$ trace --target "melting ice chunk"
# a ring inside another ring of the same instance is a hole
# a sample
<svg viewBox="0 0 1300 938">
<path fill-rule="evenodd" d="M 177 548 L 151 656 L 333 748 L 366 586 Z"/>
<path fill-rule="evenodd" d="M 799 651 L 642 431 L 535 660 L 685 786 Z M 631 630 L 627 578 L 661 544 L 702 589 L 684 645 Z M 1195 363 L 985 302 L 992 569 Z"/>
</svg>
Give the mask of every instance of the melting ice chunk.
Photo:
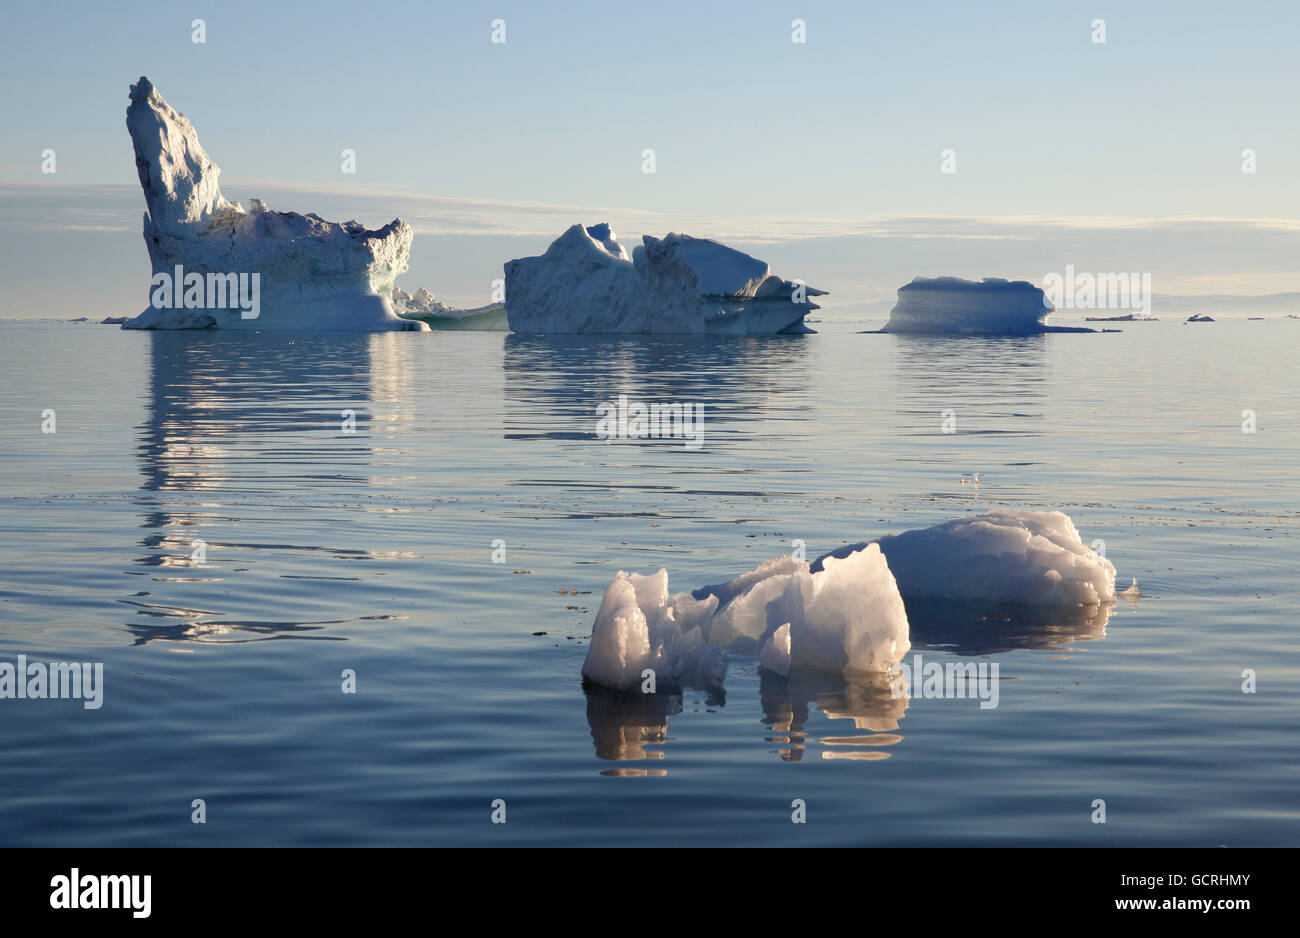
<svg viewBox="0 0 1300 938">
<path fill-rule="evenodd" d="M 788 675 L 791 665 L 791 650 L 790 623 L 785 623 L 773 633 L 769 639 L 763 644 L 760 654 L 760 663 L 769 670 L 782 675 Z"/>
<path fill-rule="evenodd" d="M 816 573 L 809 572 L 808 564 L 790 557 L 776 558 L 726 584 L 668 598 L 667 570 L 648 577 L 620 571 L 604 594 L 582 671 L 585 678 L 604 686 L 629 689 L 640 684 L 648 668 L 658 680 L 721 687 L 726 665 L 721 650 L 744 638 L 760 644 L 760 661 L 771 670 L 787 674 L 792 666 L 806 666 L 847 673 L 885 671 L 897 664 L 910 648 L 906 614 L 896 584 L 877 545 L 869 545 L 842 560 L 832 560 Z"/>
<path fill-rule="evenodd" d="M 604 594 L 582 674 L 597 684 L 624 689 L 638 685 L 646 668 L 660 679 L 719 687 L 726 673 L 722 649 L 745 644 L 756 649 L 762 666 L 781 675 L 800 667 L 860 674 L 888 672 L 910 651 L 910 627 L 903 600 L 986 602 L 1041 608 L 1076 609 L 1115 602 L 1115 567 L 1106 558 L 1084 546 L 1071 519 L 1062 512 L 1004 509 L 840 548 L 808 564 L 789 556 L 777 557 L 728 582 L 669 597 L 666 570 L 645 577 L 620 571 Z"/>
<path fill-rule="evenodd" d="M 597 616 L 582 673 L 593 682 L 607 687 L 628 689 L 641 685 L 647 671 L 654 672 L 657 681 L 690 683 L 719 688 L 725 678 L 725 662 L 719 649 L 708 644 L 697 622 L 708 617 L 716 603 L 701 603 L 688 596 L 676 597 L 669 603 L 667 570 L 661 569 L 657 574 L 646 576 L 619 571 L 605 593 Z M 680 598 L 682 616 L 679 622 L 676 604 Z"/>
</svg>

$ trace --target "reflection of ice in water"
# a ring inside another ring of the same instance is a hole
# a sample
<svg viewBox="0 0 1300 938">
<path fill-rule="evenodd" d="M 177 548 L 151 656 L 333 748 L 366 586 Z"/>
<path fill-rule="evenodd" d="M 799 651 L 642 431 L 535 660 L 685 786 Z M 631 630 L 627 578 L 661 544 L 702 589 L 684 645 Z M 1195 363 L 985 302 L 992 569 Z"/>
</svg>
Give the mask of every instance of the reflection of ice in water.
<svg viewBox="0 0 1300 938">
<path fill-rule="evenodd" d="M 368 430 L 370 437 L 382 441 L 391 440 L 399 435 L 398 426 L 413 424 L 417 416 L 410 402 L 416 398 L 412 361 L 413 347 L 408 335 L 392 332 L 380 332 L 367 335 L 367 351 L 370 364 L 367 374 L 370 388 L 362 390 L 358 402 L 367 412 L 365 416 L 372 425 Z M 373 485 L 376 481 L 373 475 L 370 480 Z"/>
<path fill-rule="evenodd" d="M 503 394 L 507 407 L 504 418 L 506 439 L 580 441 L 586 446 L 592 438 L 596 407 L 621 389 L 646 402 L 696 402 L 704 405 L 709 427 L 708 450 L 715 454 L 725 452 L 750 437 L 747 425 L 803 416 L 809 411 L 803 397 L 810 348 L 801 340 L 771 341 L 674 336 L 523 336 L 510 334 L 503 337 Z M 653 441 L 636 441 L 639 458 L 660 457 L 668 451 Z"/>
<path fill-rule="evenodd" d="M 807 743 L 805 728 L 811 710 L 821 710 L 829 720 L 851 720 L 854 733 L 845 730 L 815 741 L 823 747 L 823 758 L 876 760 L 889 757 L 881 748 L 899 743 L 903 737 L 895 733 L 908 705 L 908 697 L 892 697 L 888 675 L 857 676 L 852 683 L 831 672 L 797 669 L 788 679 L 763 670 L 760 680 L 760 702 L 764 712 L 763 722 L 774 732 L 767 740 L 782 744 L 781 759 L 800 762 Z M 683 695 L 675 690 L 646 695 L 636 691 L 617 691 L 589 683 L 584 689 L 587 699 L 587 716 L 597 758 L 615 762 L 647 762 L 664 759 L 667 753 L 659 747 L 667 743 L 669 718 L 683 713 Z M 603 770 L 601 774 L 624 776 L 666 775 L 667 768 L 622 765 Z M 726 702 L 722 694 L 708 693 L 703 702 L 714 708 Z"/>
<path fill-rule="evenodd" d="M 587 697 L 587 716 L 597 758 L 617 762 L 660 760 L 666 756 L 662 749 L 646 748 L 667 743 L 668 717 L 682 712 L 682 696 L 678 693 L 643 694 L 636 691 L 621 692 L 589 684 L 585 689 Z M 665 775 L 667 770 L 619 766 L 601 773 L 612 775 Z"/>
<path fill-rule="evenodd" d="M 854 759 L 873 761 L 889 757 L 882 748 L 902 742 L 902 736 L 894 732 L 908 707 L 908 696 L 894 697 L 890 689 L 889 676 L 884 674 L 858 676 L 852 682 L 830 672 L 796 669 L 787 679 L 764 671 L 760 684 L 760 701 L 764 714 L 763 722 L 774 732 L 767 740 L 784 746 L 779 752 L 783 761 L 800 762 L 810 740 L 806 730 L 811 711 L 820 710 L 829 720 L 849 720 L 859 733 L 839 733 L 811 740 L 822 747 L 821 756 L 825 759 Z"/>
<path fill-rule="evenodd" d="M 161 640 L 180 642 L 244 641 L 287 637 L 324 639 L 330 636 L 308 635 L 340 621 L 282 621 L 238 616 L 241 603 L 196 610 L 167 584 L 219 581 L 232 573 L 230 558 L 250 569 L 269 556 L 292 552 L 348 557 L 377 556 L 371 552 L 333 548 L 322 544 L 286 544 L 276 538 L 260 537 L 227 516 L 231 502 L 273 490 L 285 473 L 301 473 L 304 464 L 333 466 L 328 485 L 385 484 L 371 467 L 375 460 L 367 421 L 373 400 L 398 401 L 410 393 L 408 353 L 393 334 L 287 334 L 159 332 L 150 335 L 147 415 L 137 434 L 136 450 L 142 478 L 138 500 L 142 513 L 139 566 L 195 574 L 191 576 L 150 576 L 154 594 L 148 603 L 129 596 L 118 601 L 135 612 L 127 626 L 139 643 Z M 340 409 L 347 406 L 357 412 L 358 433 L 340 434 Z M 392 407 L 395 419 L 410 419 L 405 411 Z"/>
</svg>

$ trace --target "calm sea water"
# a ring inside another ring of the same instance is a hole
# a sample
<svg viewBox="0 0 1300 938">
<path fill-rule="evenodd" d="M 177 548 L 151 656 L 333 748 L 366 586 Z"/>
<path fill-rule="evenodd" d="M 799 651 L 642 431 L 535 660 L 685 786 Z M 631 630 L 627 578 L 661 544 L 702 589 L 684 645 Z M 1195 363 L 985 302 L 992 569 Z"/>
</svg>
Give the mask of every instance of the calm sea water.
<svg viewBox="0 0 1300 938">
<path fill-rule="evenodd" d="M 1 323 L 0 659 L 103 662 L 104 706 L 88 711 L 77 701 L 0 700 L 0 843 L 7 845 L 969 844 L 1300 845 L 1300 500 L 1296 349 L 1300 321 L 1127 324 L 1121 334 L 968 339 L 853 334 L 858 324 L 825 323 L 823 335 L 756 339 L 526 338 L 497 334 L 304 335 L 144 334 L 58 322 Z M 1001 506 L 1063 509 L 1145 595 L 1095 620 L 965 620 L 917 610 L 912 617 L 913 650 L 938 663 L 975 657 L 1000 664 L 1000 706 L 983 711 L 975 700 L 897 700 L 831 677 L 773 680 L 750 655 L 733 656 L 725 690 L 630 699 L 582 688 L 579 673 L 600 595 L 617 570 L 668 570 L 674 591 L 724 580 L 805 540 L 809 557 L 836 546 Z M 704 403 L 705 445 L 596 439 L 596 405 L 623 393 L 639 401 Z M 491 823 L 493 800 L 505 799 L 507 824 Z M 205 799 L 207 824 L 191 823 L 194 799 Z M 806 803 L 807 824 L 791 823 L 792 800 Z M 55 410 L 57 433 L 41 433 L 45 409 Z M 1242 693 L 1244 669 L 1256 672 L 1257 693 Z M 341 692 L 345 668 L 356 673 L 356 694 Z M 1093 823 L 1095 799 L 1106 802 L 1106 824 Z M 1258 432 L 1242 432 L 1245 409 L 1254 411 Z M 958 432 L 940 432 L 949 408 Z"/>
</svg>

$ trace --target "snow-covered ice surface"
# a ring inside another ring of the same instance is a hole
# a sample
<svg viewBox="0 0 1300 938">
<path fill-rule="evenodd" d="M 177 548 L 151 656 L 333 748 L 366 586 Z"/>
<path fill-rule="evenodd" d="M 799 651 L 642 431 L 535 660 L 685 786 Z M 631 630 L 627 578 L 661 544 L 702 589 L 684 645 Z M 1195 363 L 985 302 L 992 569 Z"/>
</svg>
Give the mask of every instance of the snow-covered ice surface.
<svg viewBox="0 0 1300 938">
<path fill-rule="evenodd" d="M 873 542 L 882 550 L 904 599 L 982 602 L 1068 609 L 1115 602 L 1115 567 L 1108 559 L 1084 545 L 1070 517 L 1061 512 L 1000 509 L 972 518 L 959 519 L 926 528 L 882 537 Z M 812 570 L 862 549 L 863 543 L 842 547 L 813 562 Z"/>
<path fill-rule="evenodd" d="M 985 278 L 979 282 L 953 277 L 923 278 L 919 276 L 898 290 L 898 299 L 882 332 L 905 333 L 995 335 L 1036 333 L 1061 330 L 1044 325 L 1044 319 L 1055 308 L 1042 289 L 1026 281 L 1010 281 L 1000 278 Z M 1094 331 L 1085 329 L 1071 328 L 1063 331 Z"/>
<path fill-rule="evenodd" d="M 251 199 L 249 211 L 223 197 L 218 182 L 220 169 L 206 154 L 189 119 L 169 106 L 147 77 L 131 86 L 127 122 L 147 206 L 143 232 L 154 274 L 172 274 L 179 266 L 185 274 L 260 274 L 257 318 L 244 318 L 239 307 L 210 305 L 210 295 L 199 308 L 154 308 L 152 295 L 149 308 L 123 326 L 132 329 L 203 329 L 373 331 L 426 329 L 425 324 L 398 318 L 388 297 L 395 277 L 406 270 L 413 231 L 400 218 L 377 230 L 369 230 L 357 222 L 331 223 L 314 214 L 270 211 L 261 200 Z"/>
<path fill-rule="evenodd" d="M 793 666 L 853 674 L 883 673 L 896 666 L 910 648 L 908 620 L 899 591 L 878 547 L 874 543 L 841 559 L 829 559 L 817 573 L 810 572 L 808 564 L 788 556 L 775 558 L 725 584 L 669 597 L 666 569 L 647 577 L 620 571 L 604 593 L 581 674 L 590 681 L 610 688 L 629 689 L 642 684 L 644 670 L 653 670 L 659 682 L 716 688 L 722 686 L 727 666 L 721 649 L 740 644 L 758 650 L 762 665 L 780 674 L 788 674 Z"/>
<path fill-rule="evenodd" d="M 812 331 L 802 322 L 808 313 L 820 308 L 808 298 L 826 293 L 773 275 L 765 262 L 715 241 L 673 233 L 661 239 L 649 236 L 629 255 L 606 222 L 588 228 L 576 223 L 552 243 L 544 255 L 511 260 L 505 264 L 506 300 L 510 329 L 521 334 L 580 334 L 657 333 L 753 335 Z"/>
</svg>

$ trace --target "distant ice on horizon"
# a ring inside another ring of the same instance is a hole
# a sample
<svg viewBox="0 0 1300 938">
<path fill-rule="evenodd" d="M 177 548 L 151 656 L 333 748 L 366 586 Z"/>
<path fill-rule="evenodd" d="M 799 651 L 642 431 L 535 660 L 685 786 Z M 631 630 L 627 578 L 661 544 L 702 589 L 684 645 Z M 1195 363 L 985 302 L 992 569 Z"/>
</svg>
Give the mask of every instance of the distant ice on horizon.
<svg viewBox="0 0 1300 938">
<path fill-rule="evenodd" d="M 882 332 L 904 333 L 984 335 L 1030 334 L 1051 331 L 1042 321 L 1055 308 L 1042 289 L 1027 281 L 1011 281 L 1001 278 L 988 278 L 978 281 L 946 276 L 935 278 L 916 277 L 898 290 L 896 303 Z"/>
</svg>

